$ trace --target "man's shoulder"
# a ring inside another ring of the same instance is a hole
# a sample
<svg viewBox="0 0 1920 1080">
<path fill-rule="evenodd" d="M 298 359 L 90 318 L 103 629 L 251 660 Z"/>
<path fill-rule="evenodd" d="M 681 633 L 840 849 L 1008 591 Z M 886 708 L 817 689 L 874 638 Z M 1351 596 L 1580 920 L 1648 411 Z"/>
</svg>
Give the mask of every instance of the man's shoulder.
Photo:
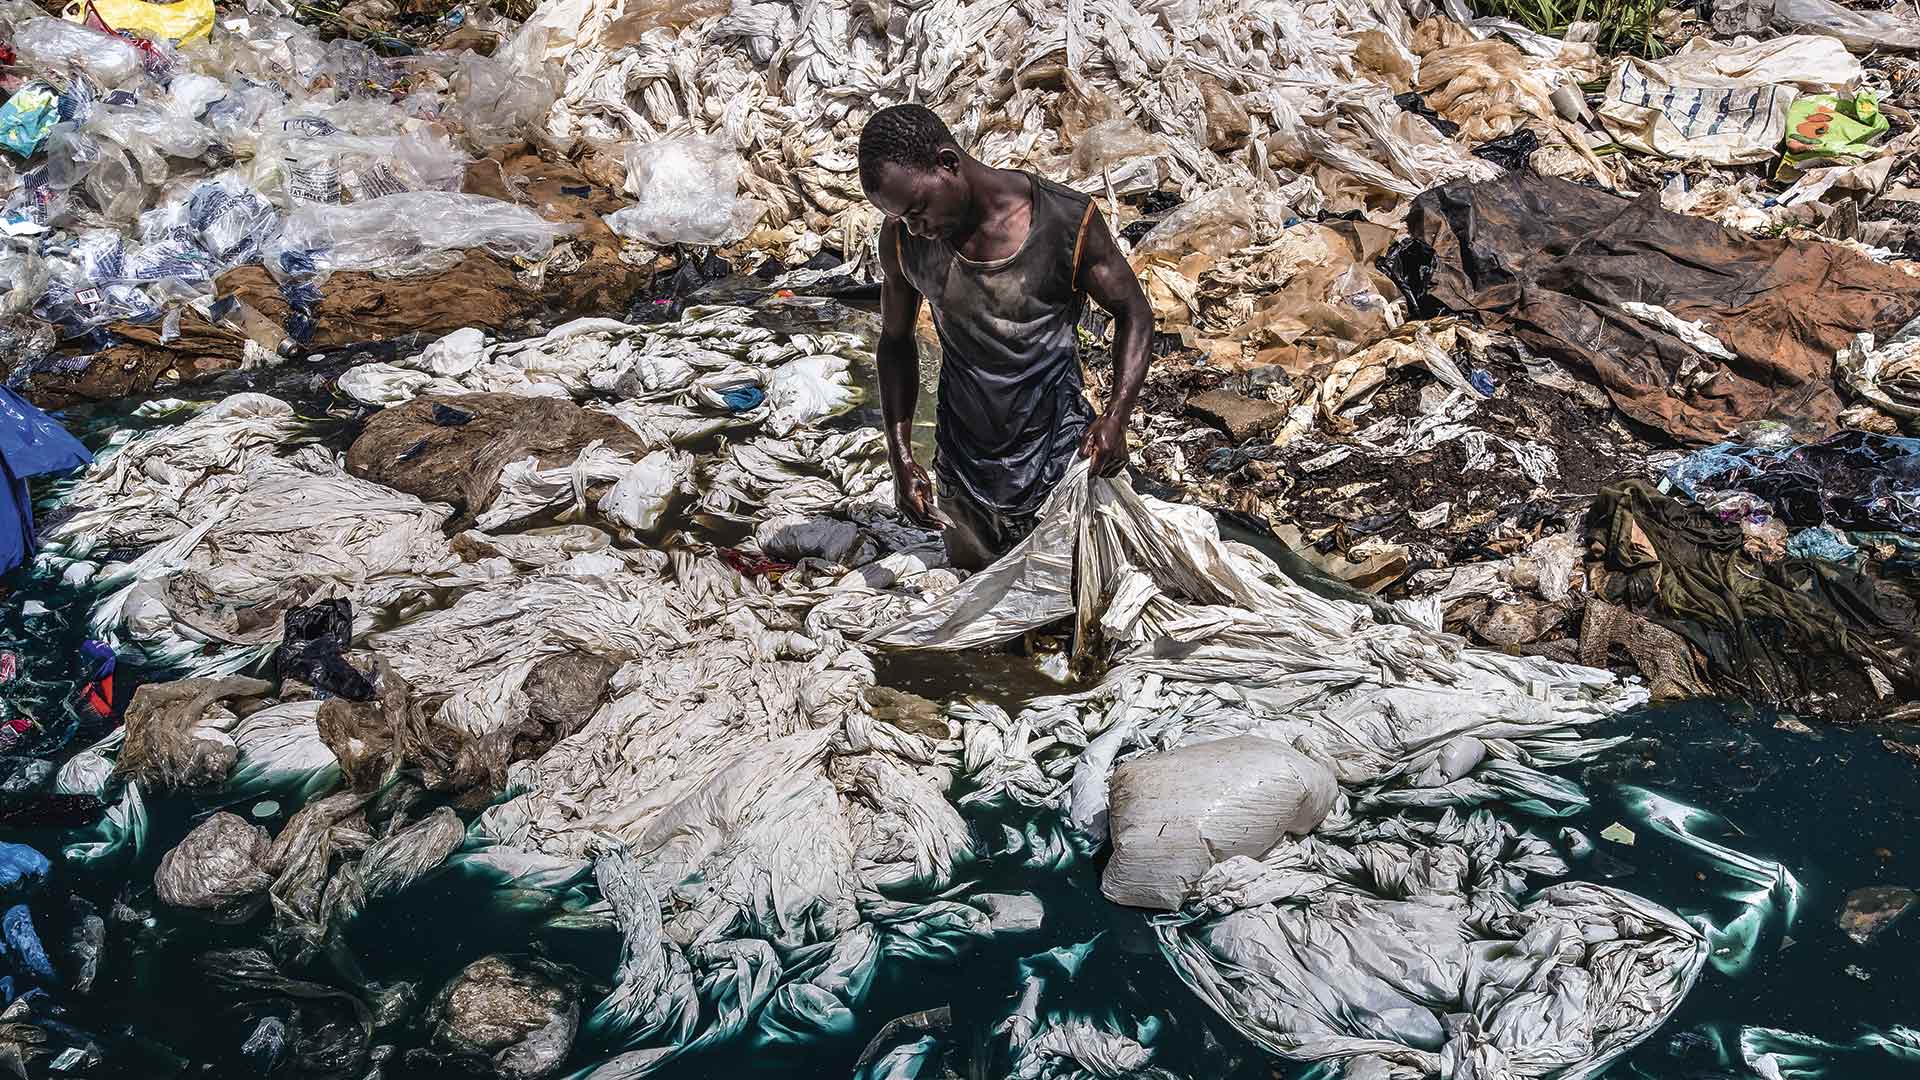
<svg viewBox="0 0 1920 1080">
<path fill-rule="evenodd" d="M 1027 172 L 1034 182 L 1037 190 L 1049 197 L 1077 207 L 1084 207 L 1092 202 L 1092 196 L 1059 183 L 1037 173 Z"/>
</svg>

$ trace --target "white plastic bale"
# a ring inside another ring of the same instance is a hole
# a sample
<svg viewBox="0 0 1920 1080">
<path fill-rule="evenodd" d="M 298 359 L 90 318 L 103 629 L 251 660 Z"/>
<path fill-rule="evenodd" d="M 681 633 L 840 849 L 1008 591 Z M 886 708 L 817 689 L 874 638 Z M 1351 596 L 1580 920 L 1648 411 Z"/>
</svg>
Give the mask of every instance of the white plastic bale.
<svg viewBox="0 0 1920 1080">
<path fill-rule="evenodd" d="M 1171 910 L 1179 907 L 1187 891 L 1215 862 L 1238 855 L 1259 857 L 1284 836 L 1303 836 L 1318 827 L 1331 807 L 1337 790 L 1331 770 L 1281 742 L 1243 735 L 1135 757 L 1117 769 L 1112 780 L 1112 856 L 1102 874 L 1101 893 L 1118 904 Z"/>
</svg>

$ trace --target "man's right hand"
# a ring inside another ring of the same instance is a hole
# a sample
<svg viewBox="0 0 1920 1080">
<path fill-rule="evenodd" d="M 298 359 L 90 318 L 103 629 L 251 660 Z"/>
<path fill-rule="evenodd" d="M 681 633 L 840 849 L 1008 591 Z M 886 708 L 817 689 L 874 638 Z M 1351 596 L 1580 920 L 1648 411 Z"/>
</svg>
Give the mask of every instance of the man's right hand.
<svg viewBox="0 0 1920 1080">
<path fill-rule="evenodd" d="M 939 524 L 934 511 L 934 489 L 926 472 L 908 456 L 899 455 L 892 458 L 892 468 L 896 506 L 909 521 L 924 528 L 938 528 Z"/>
</svg>

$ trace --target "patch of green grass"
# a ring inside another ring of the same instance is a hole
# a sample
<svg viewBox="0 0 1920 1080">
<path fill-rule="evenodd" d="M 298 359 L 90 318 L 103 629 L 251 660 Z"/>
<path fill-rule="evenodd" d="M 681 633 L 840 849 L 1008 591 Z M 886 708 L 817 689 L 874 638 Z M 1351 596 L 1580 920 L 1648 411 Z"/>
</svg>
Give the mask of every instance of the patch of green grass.
<svg viewBox="0 0 1920 1080">
<path fill-rule="evenodd" d="M 1477 0 L 1474 6 L 1478 14 L 1507 17 L 1538 32 L 1557 37 L 1562 36 L 1573 23 L 1597 22 L 1601 29 L 1596 44 L 1600 51 L 1608 53 L 1629 52 L 1648 57 L 1658 56 L 1667 50 L 1655 35 L 1657 19 L 1664 5 L 1660 0 Z"/>
</svg>

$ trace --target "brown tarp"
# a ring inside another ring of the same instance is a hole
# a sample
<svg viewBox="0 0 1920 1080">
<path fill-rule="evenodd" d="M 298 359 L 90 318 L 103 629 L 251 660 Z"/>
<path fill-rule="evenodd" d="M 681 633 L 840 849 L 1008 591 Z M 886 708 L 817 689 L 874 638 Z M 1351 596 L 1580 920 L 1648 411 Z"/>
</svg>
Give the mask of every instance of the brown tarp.
<svg viewBox="0 0 1920 1080">
<path fill-rule="evenodd" d="M 350 474 L 426 500 L 444 502 L 473 517 L 485 511 L 499 493 L 499 475 L 509 463 L 532 457 L 545 469 L 574 461 L 585 446 L 597 440 L 610 449 L 644 457 L 651 446 L 609 413 L 585 410 L 568 399 L 503 393 L 420 396 L 374 415 L 347 450 L 345 465 Z"/>
<path fill-rule="evenodd" d="M 1920 314 L 1920 277 L 1827 243 L 1749 237 L 1705 220 L 1666 212 L 1655 192 L 1634 200 L 1521 170 L 1481 183 L 1445 185 L 1418 196 L 1408 214 L 1409 235 L 1434 249 L 1432 298 L 1447 309 L 1480 315 L 1490 326 L 1512 333 L 1534 351 L 1564 362 L 1598 381 L 1624 415 L 1691 445 L 1720 441 L 1744 421 L 1766 418 L 1787 421 L 1808 438 L 1831 433 L 1842 404 L 1833 381 L 1833 356 L 1860 331 L 1884 337 Z M 1737 356 L 1730 362 L 1706 355 L 1674 335 L 1619 308 L 1622 301 L 1661 305 L 1683 320 L 1699 321 Z"/>
</svg>

